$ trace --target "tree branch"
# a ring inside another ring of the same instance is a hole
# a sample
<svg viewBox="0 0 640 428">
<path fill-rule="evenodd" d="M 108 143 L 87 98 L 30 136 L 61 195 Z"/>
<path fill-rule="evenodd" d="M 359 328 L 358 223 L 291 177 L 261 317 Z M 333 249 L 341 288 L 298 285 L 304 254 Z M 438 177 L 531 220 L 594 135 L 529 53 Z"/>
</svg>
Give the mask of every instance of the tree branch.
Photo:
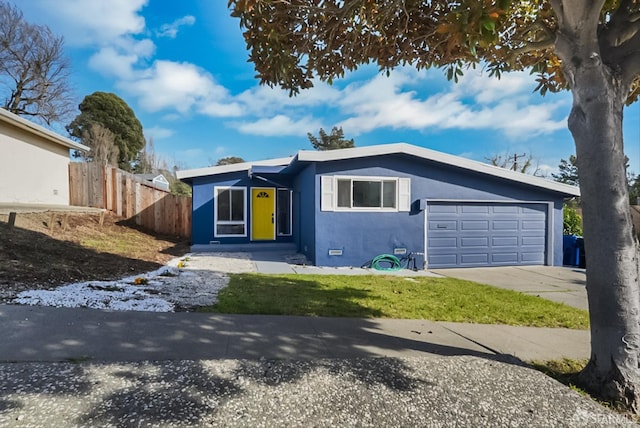
<svg viewBox="0 0 640 428">
<path fill-rule="evenodd" d="M 541 41 L 537 42 L 525 42 L 525 45 L 519 48 L 512 50 L 507 60 L 511 63 L 515 61 L 520 55 L 530 52 L 551 49 L 555 48 L 555 41 L 551 39 Z"/>
</svg>

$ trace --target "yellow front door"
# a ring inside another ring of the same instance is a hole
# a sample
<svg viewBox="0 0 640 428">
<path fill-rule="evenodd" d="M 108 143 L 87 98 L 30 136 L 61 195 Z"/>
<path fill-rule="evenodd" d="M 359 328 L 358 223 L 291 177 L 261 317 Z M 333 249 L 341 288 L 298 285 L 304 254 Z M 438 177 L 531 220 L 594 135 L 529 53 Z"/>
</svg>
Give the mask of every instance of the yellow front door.
<svg viewBox="0 0 640 428">
<path fill-rule="evenodd" d="M 251 234 L 252 240 L 275 240 L 275 188 L 252 188 L 252 232 Z"/>
</svg>

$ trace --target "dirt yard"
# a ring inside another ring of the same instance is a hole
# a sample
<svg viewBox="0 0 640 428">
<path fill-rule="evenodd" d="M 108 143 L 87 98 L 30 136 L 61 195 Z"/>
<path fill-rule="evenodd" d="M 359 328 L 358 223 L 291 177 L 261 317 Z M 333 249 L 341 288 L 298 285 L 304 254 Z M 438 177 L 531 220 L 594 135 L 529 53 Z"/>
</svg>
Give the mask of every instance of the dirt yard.
<svg viewBox="0 0 640 428">
<path fill-rule="evenodd" d="M 16 296 L 19 291 L 38 289 L 52 289 L 67 283 L 91 280 L 110 280 L 155 270 L 171 259 L 182 256 L 189 250 L 188 241 L 170 237 L 153 235 L 138 228 L 133 224 L 113 215 L 106 214 L 100 226 L 100 216 L 95 214 L 78 214 L 48 213 L 19 214 L 14 228 L 8 226 L 8 215 L 0 215 L 0 302 Z"/>
</svg>

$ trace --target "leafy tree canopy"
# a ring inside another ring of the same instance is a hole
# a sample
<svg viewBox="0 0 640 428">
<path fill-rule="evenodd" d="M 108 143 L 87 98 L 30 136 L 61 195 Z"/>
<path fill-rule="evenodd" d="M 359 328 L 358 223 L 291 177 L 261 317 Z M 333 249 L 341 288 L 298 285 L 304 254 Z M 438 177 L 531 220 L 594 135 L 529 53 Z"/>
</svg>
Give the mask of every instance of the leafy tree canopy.
<svg viewBox="0 0 640 428">
<path fill-rule="evenodd" d="M 230 156 L 228 157 L 220 158 L 216 163 L 215 165 L 218 166 L 234 164 L 239 163 L 244 163 L 245 161 L 243 158 L 234 156 Z"/>
<path fill-rule="evenodd" d="M 558 164 L 559 173 L 552 173 L 551 175 L 555 181 L 571 185 L 579 185 L 577 159 L 575 155 L 570 155 L 568 160 L 561 159 L 559 166 Z"/>
<path fill-rule="evenodd" d="M 142 126 L 132 110 L 123 99 L 112 93 L 94 92 L 93 94 L 87 95 L 79 106 L 80 114 L 67 126 L 67 130 L 71 136 L 82 140 L 85 134 L 85 129 L 96 123 L 101 125 L 113 133 L 116 145 L 119 151 L 118 162 L 119 167 L 130 172 L 132 168 L 131 163 L 136 160 L 139 152 L 146 145 Z"/>
<path fill-rule="evenodd" d="M 232 15 L 239 18 L 250 55 L 262 84 L 277 85 L 296 93 L 301 89 L 311 87 L 315 75 L 330 82 L 363 64 L 373 62 L 386 71 L 401 65 L 409 65 L 418 69 L 444 67 L 449 79 L 457 80 L 465 68 L 485 63 L 490 74 L 499 76 L 506 71 L 530 69 L 537 74 L 538 88 L 542 93 L 559 91 L 569 86 L 557 50 L 557 33 L 560 24 L 575 28 L 598 29 L 601 60 L 609 64 L 620 64 L 621 79 L 628 85 L 634 83 L 628 99 L 635 100 L 639 90 L 637 76 L 640 66 L 636 15 L 640 6 L 635 0 L 602 0 L 586 2 L 579 0 L 546 0 L 516 1 L 512 0 L 414 1 L 328 0 L 321 2 L 306 0 L 279 1 L 267 0 L 229 0 Z"/>
<path fill-rule="evenodd" d="M 348 140 L 344 138 L 344 133 L 341 127 L 333 127 L 330 134 L 326 133 L 323 128 L 320 128 L 319 133 L 319 139 L 310 133 L 307 134 L 307 135 L 314 149 L 321 151 L 356 147 L 353 139 Z"/>
<path fill-rule="evenodd" d="M 629 214 L 622 125 L 624 105 L 637 99 L 640 88 L 640 0 L 467 0 L 393 1 L 371 0 L 228 0 L 232 15 L 239 18 L 249 53 L 261 83 L 283 87 L 293 94 L 312 85 L 315 78 L 330 82 L 363 64 L 374 63 L 384 72 L 399 66 L 410 66 L 417 69 L 441 67 L 450 80 L 456 81 L 466 68 L 482 65 L 493 76 L 500 77 L 504 71 L 531 70 L 537 77 L 537 88 L 542 94 L 569 88 L 574 98 L 567 124 L 575 142 L 580 168 L 580 183 L 587 270 L 587 284 L 591 330 L 591 359 L 579 376 L 581 386 L 636 413 L 640 411 L 640 279 L 638 268 L 639 246 Z"/>
</svg>

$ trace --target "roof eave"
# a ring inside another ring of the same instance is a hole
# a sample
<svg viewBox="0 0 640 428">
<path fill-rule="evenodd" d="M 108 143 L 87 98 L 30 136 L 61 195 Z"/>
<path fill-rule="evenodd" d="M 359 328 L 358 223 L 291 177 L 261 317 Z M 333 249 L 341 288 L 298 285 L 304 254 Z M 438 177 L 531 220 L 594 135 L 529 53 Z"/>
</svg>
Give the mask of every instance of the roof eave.
<svg viewBox="0 0 640 428">
<path fill-rule="evenodd" d="M 75 142 L 43 127 L 39 125 L 14 114 L 4 109 L 0 108 L 0 121 L 4 122 L 33 134 L 37 135 L 50 141 L 66 147 L 70 149 L 82 151 L 86 152 L 90 151 L 90 148 L 84 145 Z"/>
<path fill-rule="evenodd" d="M 328 151 L 311 151 L 307 150 L 299 151 L 297 159 L 302 162 L 323 162 L 393 154 L 404 154 L 447 165 L 516 182 L 569 196 L 576 197 L 581 195 L 578 187 L 556 182 L 533 176 L 528 175 L 472 160 L 404 143 L 389 144 Z"/>
<path fill-rule="evenodd" d="M 245 171 L 249 171 L 253 165 L 272 166 L 285 166 L 289 164 L 293 158 L 291 157 L 287 157 L 285 158 L 280 158 L 265 160 L 232 164 L 228 165 L 216 166 L 186 170 L 180 170 L 176 171 L 176 177 L 181 180 L 187 180 L 199 177 Z"/>
</svg>

